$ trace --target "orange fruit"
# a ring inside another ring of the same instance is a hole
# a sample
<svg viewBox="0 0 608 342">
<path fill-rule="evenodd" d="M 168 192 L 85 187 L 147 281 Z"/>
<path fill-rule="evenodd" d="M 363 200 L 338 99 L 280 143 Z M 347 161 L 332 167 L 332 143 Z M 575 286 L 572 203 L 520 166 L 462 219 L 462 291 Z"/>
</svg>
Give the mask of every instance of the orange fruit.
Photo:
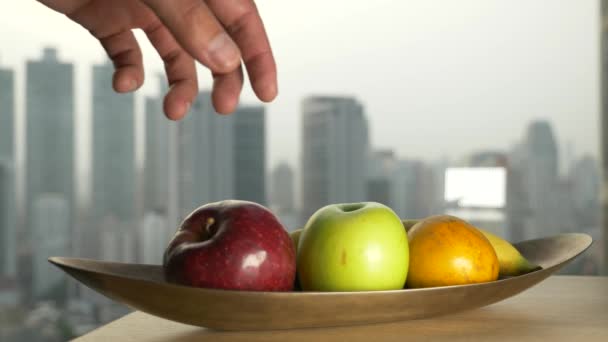
<svg viewBox="0 0 608 342">
<path fill-rule="evenodd" d="M 494 249 L 491 244 L 481 232 L 467 222 L 456 217 L 445 215 L 440 215 L 427 218 L 414 225 L 408 232 L 410 255 L 409 272 L 406 287 L 415 288 L 456 285 L 487 282 L 497 280 L 499 272 L 499 262 Z"/>
</svg>

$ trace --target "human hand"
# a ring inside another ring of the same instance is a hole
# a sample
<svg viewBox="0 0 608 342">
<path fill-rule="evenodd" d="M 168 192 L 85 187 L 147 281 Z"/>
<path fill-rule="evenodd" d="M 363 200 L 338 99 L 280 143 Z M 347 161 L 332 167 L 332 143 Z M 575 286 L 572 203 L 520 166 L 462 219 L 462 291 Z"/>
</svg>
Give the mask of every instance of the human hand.
<svg viewBox="0 0 608 342">
<path fill-rule="evenodd" d="M 164 99 L 164 111 L 169 119 L 178 120 L 184 117 L 199 91 L 195 67 L 195 60 L 206 66 L 213 75 L 212 101 L 217 113 L 229 113 L 235 110 L 243 83 L 242 60 L 245 64 L 252 87 L 258 98 L 263 101 L 271 101 L 278 95 L 276 66 L 263 24 L 253 0 L 39 0 L 44 5 L 65 15 L 85 28 L 99 40 L 114 64 L 113 88 L 118 92 L 130 92 L 139 88 L 144 82 L 144 75 L 141 50 L 132 31 L 138 28 L 143 30 L 163 61 L 170 88 Z"/>
</svg>

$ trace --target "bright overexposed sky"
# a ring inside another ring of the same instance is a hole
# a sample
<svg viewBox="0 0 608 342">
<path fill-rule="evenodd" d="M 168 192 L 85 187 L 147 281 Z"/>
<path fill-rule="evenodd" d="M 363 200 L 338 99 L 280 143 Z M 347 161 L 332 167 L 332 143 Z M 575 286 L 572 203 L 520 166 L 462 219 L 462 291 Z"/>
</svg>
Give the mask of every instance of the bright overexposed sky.
<svg viewBox="0 0 608 342">
<path fill-rule="evenodd" d="M 336 0 L 280 1 L 262 0 L 257 2 L 271 40 L 279 68 L 280 95 L 276 101 L 268 105 L 268 128 L 269 168 L 284 159 L 297 166 L 300 134 L 300 103 L 303 97 L 312 94 L 353 95 L 363 103 L 370 122 L 372 146 L 394 149 L 400 157 L 433 159 L 445 156 L 456 158 L 480 148 L 507 148 L 520 139 L 529 121 L 538 118 L 550 119 L 562 150 L 566 143 L 571 144 L 576 154 L 590 153 L 597 156 L 599 144 L 599 18 L 597 1 L 547 0 L 463 0 L 451 1 L 429 0 L 390 1 Z M 32 0 L 0 3 L 0 65 L 12 67 L 18 71 L 18 94 L 23 95 L 23 70 L 26 59 L 38 58 L 43 45 L 52 45 L 60 48 L 60 58 L 76 64 L 78 124 L 79 170 L 88 168 L 90 136 L 89 87 L 91 64 L 104 61 L 105 55 L 99 44 L 84 29 Z M 154 92 L 156 84 L 152 76 L 162 70 L 162 64 L 144 37 L 139 35 L 144 51 L 148 82 L 141 91 L 142 95 Z M 242 99 L 249 104 L 257 102 L 247 86 Z M 201 86 L 210 87 L 210 76 L 201 68 Z M 19 115 L 23 113 L 23 103 L 18 103 Z M 23 129 L 22 116 L 16 127 Z"/>
</svg>

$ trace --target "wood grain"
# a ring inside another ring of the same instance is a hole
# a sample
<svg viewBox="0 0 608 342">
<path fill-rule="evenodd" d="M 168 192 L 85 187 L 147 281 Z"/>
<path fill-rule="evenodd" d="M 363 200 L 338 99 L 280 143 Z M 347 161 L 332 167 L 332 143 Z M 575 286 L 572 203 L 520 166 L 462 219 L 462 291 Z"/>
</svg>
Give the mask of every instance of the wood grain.
<svg viewBox="0 0 608 342">
<path fill-rule="evenodd" d="M 430 319 L 347 327 L 243 332 L 222 332 L 176 323 L 137 311 L 75 340 L 79 342 L 132 341 L 144 342 L 169 341 L 312 341 L 416 341 L 420 340 L 445 341 L 481 340 L 486 341 L 608 341 L 608 277 L 587 277 L 553 276 L 542 283 L 516 296 L 494 305 L 478 309 Z"/>
</svg>

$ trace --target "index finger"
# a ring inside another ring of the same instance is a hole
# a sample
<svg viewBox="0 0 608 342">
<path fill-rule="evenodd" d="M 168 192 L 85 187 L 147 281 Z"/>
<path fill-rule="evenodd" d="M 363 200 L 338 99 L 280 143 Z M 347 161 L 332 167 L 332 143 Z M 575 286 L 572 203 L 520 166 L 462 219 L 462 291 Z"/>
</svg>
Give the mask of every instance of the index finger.
<svg viewBox="0 0 608 342">
<path fill-rule="evenodd" d="M 239 47 L 244 62 L 254 91 L 260 100 L 268 102 L 273 100 L 276 96 L 278 92 L 276 63 L 273 56 L 271 48 L 263 23 L 256 6 L 253 0 L 207 0 L 206 3 L 216 16 Z"/>
</svg>

